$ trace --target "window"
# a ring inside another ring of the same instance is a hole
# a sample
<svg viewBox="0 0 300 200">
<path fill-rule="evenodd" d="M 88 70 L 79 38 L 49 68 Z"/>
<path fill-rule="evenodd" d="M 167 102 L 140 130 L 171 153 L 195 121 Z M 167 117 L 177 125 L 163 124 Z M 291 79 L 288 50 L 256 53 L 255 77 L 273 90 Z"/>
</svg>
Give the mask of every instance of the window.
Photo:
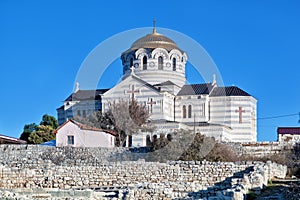
<svg viewBox="0 0 300 200">
<path fill-rule="evenodd" d="M 127 147 L 132 147 L 132 135 L 128 135 L 127 138 L 128 136 L 128 143 Z"/>
<path fill-rule="evenodd" d="M 83 110 L 83 118 L 86 118 L 86 110 Z"/>
<path fill-rule="evenodd" d="M 186 118 L 186 107 L 187 106 L 183 105 L 182 110 L 183 118 Z"/>
<path fill-rule="evenodd" d="M 192 106 L 190 104 L 188 107 L 188 118 L 191 118 L 192 116 Z"/>
<path fill-rule="evenodd" d="M 74 136 L 72 135 L 73 136 L 70 135 L 68 136 L 67 137 L 68 142 L 67 140 L 68 144 L 69 145 L 74 145 Z"/>
<path fill-rule="evenodd" d="M 130 59 L 130 65 L 129 67 L 130 69 L 133 65 L 133 58 Z"/>
<path fill-rule="evenodd" d="M 77 110 L 77 115 L 80 116 L 81 116 L 81 114 L 80 110 Z"/>
<path fill-rule="evenodd" d="M 146 146 L 148 147 L 152 146 L 150 145 L 152 144 L 150 135 L 147 135 L 146 138 Z"/>
<path fill-rule="evenodd" d="M 147 68 L 147 56 L 144 56 L 143 59 L 143 70 L 146 70 Z"/>
<path fill-rule="evenodd" d="M 173 58 L 172 62 L 173 64 L 173 71 L 176 71 L 176 58 Z"/>
<path fill-rule="evenodd" d="M 163 58 L 164 57 L 160 56 L 158 58 L 158 68 L 159 70 L 163 70 Z"/>
</svg>

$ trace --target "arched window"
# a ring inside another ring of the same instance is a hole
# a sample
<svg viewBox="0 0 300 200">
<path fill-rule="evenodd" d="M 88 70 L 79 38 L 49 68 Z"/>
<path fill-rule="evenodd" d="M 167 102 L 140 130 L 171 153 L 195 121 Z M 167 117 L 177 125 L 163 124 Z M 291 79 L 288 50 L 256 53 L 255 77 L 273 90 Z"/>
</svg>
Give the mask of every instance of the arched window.
<svg viewBox="0 0 300 200">
<path fill-rule="evenodd" d="M 205 103 L 202 103 L 202 116 L 205 116 Z"/>
<path fill-rule="evenodd" d="M 182 114 L 183 118 L 186 118 L 186 107 L 187 106 L 183 105 L 182 110 Z"/>
<path fill-rule="evenodd" d="M 158 58 L 158 68 L 159 70 L 163 70 L 163 58 L 164 57 L 160 56 Z"/>
<path fill-rule="evenodd" d="M 130 59 L 130 65 L 129 67 L 130 69 L 133 65 L 133 58 Z"/>
<path fill-rule="evenodd" d="M 173 67 L 173 71 L 176 71 L 176 58 L 173 58 L 172 63 Z"/>
<path fill-rule="evenodd" d="M 192 106 L 190 104 L 188 107 L 188 118 L 191 118 L 192 116 Z"/>
<path fill-rule="evenodd" d="M 144 56 L 143 59 L 143 70 L 146 70 L 147 68 L 147 56 Z"/>
</svg>

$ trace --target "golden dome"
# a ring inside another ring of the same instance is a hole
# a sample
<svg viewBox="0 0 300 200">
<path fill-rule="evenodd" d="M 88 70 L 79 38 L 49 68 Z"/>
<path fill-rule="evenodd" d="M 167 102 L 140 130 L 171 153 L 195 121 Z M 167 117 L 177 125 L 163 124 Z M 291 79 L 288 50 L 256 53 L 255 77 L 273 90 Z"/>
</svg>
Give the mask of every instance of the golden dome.
<svg viewBox="0 0 300 200">
<path fill-rule="evenodd" d="M 161 34 L 155 33 L 151 33 L 153 34 L 149 34 L 135 41 L 132 45 L 130 49 L 133 50 L 135 50 L 141 48 L 154 48 L 152 49 L 159 48 L 163 48 L 169 51 L 173 49 L 179 49 L 176 43 L 172 40 L 168 38 Z"/>
<path fill-rule="evenodd" d="M 156 27 L 153 28 L 153 33 L 147 35 L 135 41 L 129 49 L 122 54 L 142 48 L 147 48 L 151 49 L 160 48 L 167 49 L 165 50 L 170 51 L 173 49 L 177 49 L 183 52 L 177 45 L 174 41 L 167 37 L 163 35 L 156 32 Z"/>
</svg>

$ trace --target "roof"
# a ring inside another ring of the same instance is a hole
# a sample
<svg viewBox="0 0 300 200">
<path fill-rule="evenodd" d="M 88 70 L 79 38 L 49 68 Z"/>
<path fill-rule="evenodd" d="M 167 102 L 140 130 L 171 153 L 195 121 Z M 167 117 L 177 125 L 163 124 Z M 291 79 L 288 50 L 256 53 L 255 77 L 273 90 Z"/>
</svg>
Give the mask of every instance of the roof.
<svg viewBox="0 0 300 200">
<path fill-rule="evenodd" d="M 101 129 L 96 127 L 91 126 L 84 124 L 83 124 L 72 119 L 70 119 L 68 120 L 60 126 L 52 133 L 57 134 L 58 131 L 68 123 L 72 123 L 76 125 L 81 129 L 84 130 L 99 131 L 104 132 L 111 135 L 116 136 L 116 133 L 114 131 L 110 130 Z"/>
<path fill-rule="evenodd" d="M 214 126 L 226 127 L 224 128 L 232 129 L 231 127 L 224 125 L 215 123 L 203 122 L 185 122 L 181 124 L 184 124 L 188 126 L 195 126 L 199 127 L 197 126 L 201 127 Z"/>
<path fill-rule="evenodd" d="M 152 85 L 143 80 L 135 75 L 131 75 L 132 77 L 133 78 L 139 81 L 144 85 L 153 90 L 157 92 L 160 92 L 160 90 Z"/>
<path fill-rule="evenodd" d="M 8 144 L 26 144 L 27 142 L 23 140 L 16 138 L 0 134 L 0 145 L 1 143 Z"/>
<path fill-rule="evenodd" d="M 210 83 L 207 83 L 203 84 L 198 84 L 184 85 L 178 93 L 177 96 L 190 95 L 196 95 L 205 94 L 209 94 L 213 87 L 214 86 Z"/>
<path fill-rule="evenodd" d="M 152 85 L 155 86 L 160 86 L 173 85 L 177 85 L 171 81 L 168 80 L 168 81 L 163 82 L 158 84 Z"/>
<path fill-rule="evenodd" d="M 167 37 L 161 34 L 157 33 L 156 34 L 156 30 L 152 32 L 154 33 L 149 34 L 135 41 L 132 45 L 127 51 L 123 52 L 123 54 L 132 51 L 137 50 L 141 48 L 149 49 L 162 48 L 167 49 L 165 50 L 170 51 L 174 49 L 177 49 L 183 52 L 177 45 L 174 41 Z"/>
<path fill-rule="evenodd" d="M 299 134 L 300 136 L 300 127 L 278 127 L 277 129 L 277 133 L 280 134 Z"/>
<path fill-rule="evenodd" d="M 63 110 L 64 109 L 64 105 L 61 106 L 55 110 Z"/>
<path fill-rule="evenodd" d="M 69 101 L 84 100 L 101 100 L 101 96 L 100 95 L 104 93 L 110 89 L 98 89 L 96 90 L 79 90 L 76 92 L 71 94 L 65 101 Z"/>
<path fill-rule="evenodd" d="M 252 96 L 243 90 L 235 86 L 230 86 L 228 87 L 213 87 L 215 88 L 211 91 L 210 95 L 211 97 L 218 96 Z"/>
</svg>

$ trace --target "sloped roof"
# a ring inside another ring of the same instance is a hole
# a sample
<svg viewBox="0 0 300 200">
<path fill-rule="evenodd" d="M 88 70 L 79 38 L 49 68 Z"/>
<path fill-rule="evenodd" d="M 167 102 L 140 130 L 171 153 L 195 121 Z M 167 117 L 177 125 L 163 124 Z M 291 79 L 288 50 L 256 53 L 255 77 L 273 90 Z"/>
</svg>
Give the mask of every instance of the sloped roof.
<svg viewBox="0 0 300 200">
<path fill-rule="evenodd" d="M 23 140 L 16 138 L 0 134 L 0 141 L 2 141 L 6 144 L 26 144 L 27 142 Z"/>
<path fill-rule="evenodd" d="M 133 78 L 139 81 L 144 85 L 151 89 L 152 89 L 157 92 L 159 92 L 161 91 L 152 85 L 141 79 L 135 75 L 132 75 Z"/>
<path fill-rule="evenodd" d="M 198 126 L 200 127 L 213 126 L 226 127 L 224 128 L 232 129 L 231 127 L 224 125 L 215 123 L 203 122 L 194 122 L 196 123 L 192 122 L 184 122 L 182 123 L 188 126 Z"/>
<path fill-rule="evenodd" d="M 100 95 L 104 93 L 110 89 L 98 89 L 96 90 L 79 90 L 76 92 L 71 94 L 65 101 L 69 101 L 86 100 L 101 100 L 101 96 Z"/>
<path fill-rule="evenodd" d="M 298 134 L 300 135 L 300 127 L 278 127 L 277 129 L 277 133 L 280 134 L 295 134 L 299 135 Z"/>
<path fill-rule="evenodd" d="M 55 110 L 61 110 L 62 109 L 63 110 L 64 109 L 64 105 L 61 106 Z"/>
<path fill-rule="evenodd" d="M 152 85 L 155 86 L 159 86 L 172 85 L 177 85 L 171 81 L 168 80 L 168 81 L 163 82 L 158 84 Z"/>
<path fill-rule="evenodd" d="M 211 91 L 210 95 L 211 97 L 218 96 L 252 96 L 243 90 L 235 86 L 230 86 L 228 87 L 216 87 Z"/>
<path fill-rule="evenodd" d="M 100 131 L 104 132 L 108 134 L 110 134 L 114 136 L 116 136 L 116 133 L 114 131 L 110 130 L 101 129 L 96 127 L 91 126 L 84 124 L 83 124 L 72 119 L 70 119 L 68 120 L 60 126 L 52 133 L 57 134 L 58 131 L 68 123 L 72 123 L 78 126 L 80 129 L 85 130 Z"/>
<path fill-rule="evenodd" d="M 205 83 L 203 84 L 198 84 L 184 85 L 180 91 L 178 92 L 177 96 L 190 95 L 196 95 L 205 94 L 209 94 L 213 87 L 214 86 L 210 83 Z"/>
</svg>

